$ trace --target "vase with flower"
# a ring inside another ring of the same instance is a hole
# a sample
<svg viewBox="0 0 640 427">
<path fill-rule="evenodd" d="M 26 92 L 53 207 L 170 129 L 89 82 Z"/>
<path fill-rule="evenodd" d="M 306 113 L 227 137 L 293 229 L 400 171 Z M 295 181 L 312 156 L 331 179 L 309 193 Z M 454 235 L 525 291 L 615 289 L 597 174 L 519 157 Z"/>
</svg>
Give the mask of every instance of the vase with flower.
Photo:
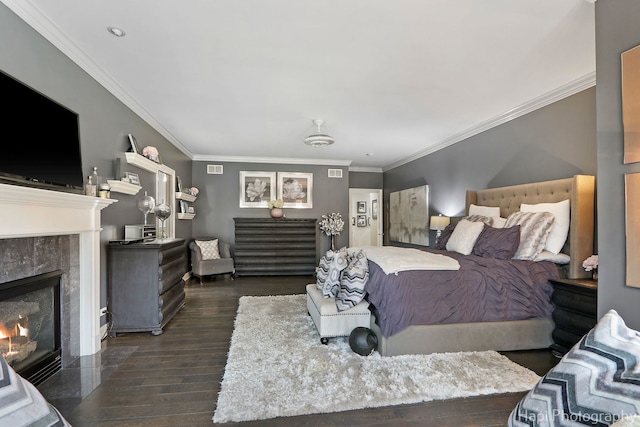
<svg viewBox="0 0 640 427">
<path fill-rule="evenodd" d="M 592 278 L 595 280 L 599 279 L 598 278 L 598 266 L 599 260 L 598 255 L 594 254 L 584 260 L 582 265 L 586 272 L 587 271 L 591 271 L 592 273 Z"/>
<path fill-rule="evenodd" d="M 158 162 L 158 159 L 159 153 L 156 147 L 150 146 L 145 146 L 142 151 L 142 155 L 155 162 Z"/>
<path fill-rule="evenodd" d="M 320 230 L 330 237 L 331 250 L 335 250 L 335 236 L 339 235 L 343 231 L 344 227 L 344 222 L 342 218 L 340 213 L 331 213 L 327 215 L 322 215 L 322 219 L 319 224 Z"/>
<path fill-rule="evenodd" d="M 276 199 L 268 202 L 268 206 L 270 210 L 270 214 L 272 218 L 281 218 L 285 215 L 282 208 L 284 204 L 282 199 Z"/>
</svg>

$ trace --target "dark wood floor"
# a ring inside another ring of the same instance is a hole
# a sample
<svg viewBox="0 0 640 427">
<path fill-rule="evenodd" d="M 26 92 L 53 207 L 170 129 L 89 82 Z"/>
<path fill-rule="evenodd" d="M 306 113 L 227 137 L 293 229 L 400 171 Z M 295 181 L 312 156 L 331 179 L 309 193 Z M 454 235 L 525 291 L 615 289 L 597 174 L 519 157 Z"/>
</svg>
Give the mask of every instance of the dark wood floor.
<svg viewBox="0 0 640 427">
<path fill-rule="evenodd" d="M 304 293 L 304 286 L 314 279 L 307 277 L 246 278 L 242 277 L 235 280 L 218 280 L 206 282 L 202 287 L 197 281 L 190 281 L 187 287 L 186 306 L 167 326 L 163 334 L 159 336 L 143 333 L 122 334 L 104 341 L 103 347 L 137 346 L 136 350 L 105 380 L 66 417 L 75 427 L 92 426 L 152 426 L 157 427 L 210 426 L 225 365 L 239 297 L 243 295 L 268 295 Z M 505 426 L 508 415 L 524 393 L 514 393 L 335 413 L 274 419 L 243 423 L 248 426 L 325 426 L 329 425 L 424 426 Z M 547 350 L 505 353 L 515 361 L 542 375 L 558 361 Z M 265 334 L 265 346 L 269 336 Z"/>
</svg>

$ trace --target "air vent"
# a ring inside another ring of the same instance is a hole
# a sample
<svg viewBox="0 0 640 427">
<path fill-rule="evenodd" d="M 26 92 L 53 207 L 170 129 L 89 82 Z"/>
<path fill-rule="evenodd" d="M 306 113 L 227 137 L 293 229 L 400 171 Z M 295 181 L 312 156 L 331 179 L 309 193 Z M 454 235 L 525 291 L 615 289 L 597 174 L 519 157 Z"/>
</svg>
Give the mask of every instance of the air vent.
<svg viewBox="0 0 640 427">
<path fill-rule="evenodd" d="M 343 176 L 343 170 L 341 169 L 328 169 L 328 177 L 331 178 L 342 178 Z"/>
<path fill-rule="evenodd" d="M 207 174 L 223 174 L 223 165 L 207 165 Z"/>
</svg>

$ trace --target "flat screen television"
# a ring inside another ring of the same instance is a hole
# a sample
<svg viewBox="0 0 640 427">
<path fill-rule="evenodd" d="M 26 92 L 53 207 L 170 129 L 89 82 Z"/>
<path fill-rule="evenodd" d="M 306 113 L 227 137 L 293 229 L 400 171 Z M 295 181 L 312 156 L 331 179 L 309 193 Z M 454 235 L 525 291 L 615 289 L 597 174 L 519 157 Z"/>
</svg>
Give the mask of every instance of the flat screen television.
<svg viewBox="0 0 640 427">
<path fill-rule="evenodd" d="M 0 97 L 4 106 L 3 111 L 0 115 L 0 137 L 2 149 L 0 156 L 0 181 L 7 183 L 80 193 L 83 186 L 83 177 L 78 118 L 77 114 L 5 73 L 0 71 Z"/>
</svg>

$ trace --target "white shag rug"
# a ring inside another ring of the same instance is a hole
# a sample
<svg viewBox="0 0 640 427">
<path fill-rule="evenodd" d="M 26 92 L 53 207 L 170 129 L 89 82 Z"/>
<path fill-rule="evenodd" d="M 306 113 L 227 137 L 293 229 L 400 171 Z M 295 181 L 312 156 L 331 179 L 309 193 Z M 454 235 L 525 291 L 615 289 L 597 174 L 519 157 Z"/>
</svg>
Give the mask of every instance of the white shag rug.
<svg viewBox="0 0 640 427">
<path fill-rule="evenodd" d="M 246 421 L 318 413 L 323 413 L 480 395 L 525 391 L 531 389 L 541 377 L 494 351 L 382 357 L 376 352 L 368 357 L 357 355 L 349 348 L 348 337 L 331 338 L 328 345 L 322 345 L 317 331 L 307 311 L 305 294 L 261 297 L 242 297 L 240 301 L 226 367 L 213 419 L 215 423 Z"/>
</svg>

